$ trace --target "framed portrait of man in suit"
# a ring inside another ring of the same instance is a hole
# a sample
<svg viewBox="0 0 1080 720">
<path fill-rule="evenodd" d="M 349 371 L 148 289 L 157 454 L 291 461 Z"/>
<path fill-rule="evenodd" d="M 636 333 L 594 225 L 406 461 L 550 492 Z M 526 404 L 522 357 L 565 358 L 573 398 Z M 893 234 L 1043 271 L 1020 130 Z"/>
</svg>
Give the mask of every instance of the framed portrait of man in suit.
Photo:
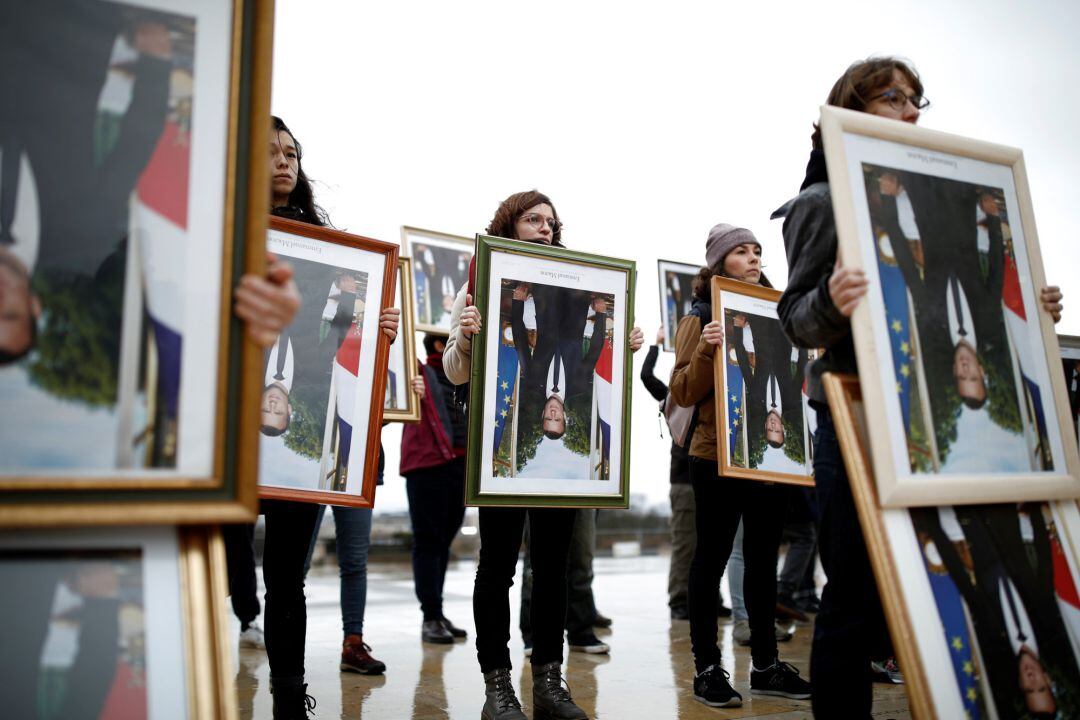
<svg viewBox="0 0 1080 720">
<path fill-rule="evenodd" d="M 458 292 L 468 279 L 474 244 L 470 238 L 407 226 L 401 228 L 401 245 L 405 253 L 412 258 L 413 274 L 413 293 L 416 315 L 416 331 L 449 335 L 451 311 Z"/>
<path fill-rule="evenodd" d="M 273 216 L 266 246 L 291 264 L 302 299 L 301 310 L 264 355 L 264 364 L 259 370 L 263 389 L 260 405 L 259 496 L 347 506 L 373 507 L 379 462 L 379 442 L 388 376 L 390 340 L 378 327 L 382 310 L 392 305 L 398 268 L 397 245 Z"/>
<path fill-rule="evenodd" d="M 804 381 L 807 364 L 816 357 L 816 352 L 795 347 L 784 335 L 775 308 L 781 294 L 779 290 L 715 276 L 712 280 L 713 319 L 723 321 L 725 329 L 723 351 L 714 355 L 716 418 L 720 475 L 800 485 L 812 485 L 812 438 L 815 416 L 809 406 Z"/>
<path fill-rule="evenodd" d="M 383 418 L 385 422 L 418 422 L 420 418 L 420 401 L 411 388 L 411 379 L 418 374 L 417 361 L 415 323 L 415 309 L 412 290 L 413 271 L 411 258 L 399 257 L 396 278 L 394 306 L 401 308 L 401 321 L 397 339 L 390 346 Z"/>
<path fill-rule="evenodd" d="M 825 374 L 825 388 L 896 656 L 903 671 L 913 718 L 978 717 L 1058 718 L 1075 716 L 1080 710 L 1080 510 L 1073 501 L 1034 501 L 991 504 L 883 508 L 877 499 L 870 454 L 873 432 L 857 378 Z"/>
<path fill-rule="evenodd" d="M 260 0 L 47 0 L 26 5 L 6 3 L 0 11 L 0 85 L 8 99 L 0 121 L 0 364 L 0 525 L 242 521 L 253 517 L 256 503 L 254 434 L 239 431 L 253 426 L 259 386 L 241 370 L 258 362 L 259 352 L 233 314 L 232 291 L 243 272 L 260 272 L 265 265 L 266 159 L 260 152 L 268 133 L 272 6 Z"/>
<path fill-rule="evenodd" d="M 842 265 L 866 271 L 870 288 L 850 319 L 865 407 L 874 431 L 871 451 L 881 499 L 885 506 L 935 505 L 1080 497 L 1080 459 L 1072 427 L 1053 321 L 1038 295 L 1046 283 L 1021 151 L 856 112 L 823 107 L 821 121 Z"/>
<path fill-rule="evenodd" d="M 479 235 L 475 303 L 489 320 L 486 330 L 473 339 L 469 407 L 469 449 L 466 479 L 466 504 L 549 507 L 626 507 L 628 502 L 631 363 L 627 337 L 633 326 L 634 262 Z"/>
<path fill-rule="evenodd" d="M 229 617 L 220 600 L 228 590 L 221 532 L 217 526 L 159 526 L 0 531 L 0 582 L 3 586 L 6 612 L 0 618 L 0 642 L 4 649 L 0 667 L 10 685 L 4 715 L 25 718 L 62 717 L 185 719 L 193 717 L 230 717 L 235 710 L 234 671 L 228 652 L 220 651 L 229 643 Z"/>
<path fill-rule="evenodd" d="M 690 312 L 692 305 L 693 281 L 701 267 L 695 265 L 660 259 L 658 266 L 662 326 L 664 330 L 663 350 L 674 353 L 674 338 L 679 321 Z"/>
</svg>

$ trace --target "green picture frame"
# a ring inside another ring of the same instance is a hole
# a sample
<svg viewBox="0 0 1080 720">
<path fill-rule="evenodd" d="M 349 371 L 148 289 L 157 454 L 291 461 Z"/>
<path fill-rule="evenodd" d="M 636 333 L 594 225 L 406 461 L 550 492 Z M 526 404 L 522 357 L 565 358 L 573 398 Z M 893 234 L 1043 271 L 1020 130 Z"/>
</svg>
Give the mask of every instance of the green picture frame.
<svg viewBox="0 0 1080 720">
<path fill-rule="evenodd" d="M 465 499 L 468 506 L 516 507 L 623 508 L 629 507 L 631 414 L 633 365 L 628 339 L 634 324 L 636 265 L 634 261 L 483 235 L 476 236 L 475 303 L 486 320 L 485 330 L 472 338 L 469 402 L 469 433 Z M 528 409 L 548 408 L 557 396 L 547 396 L 543 378 L 552 365 L 547 351 L 557 342 L 565 377 L 555 430 Z M 582 332 L 582 362 L 566 361 L 566 329 Z M 564 321 L 555 332 L 556 319 L 570 317 L 565 309 L 583 302 L 582 328 Z M 512 337 L 523 340 L 527 332 L 530 349 L 519 354 Z M 526 328 L 527 306 L 532 302 L 533 328 Z M 521 406 L 523 417 L 536 417 L 538 422 L 518 424 Z M 551 477 L 541 477 L 536 469 L 557 468 Z M 508 462 L 498 463 L 508 443 L 511 447 Z M 597 327 L 597 312 L 604 318 L 604 326 Z M 557 302 L 559 311 L 544 311 Z M 512 298 L 518 290 L 528 297 Z"/>
</svg>

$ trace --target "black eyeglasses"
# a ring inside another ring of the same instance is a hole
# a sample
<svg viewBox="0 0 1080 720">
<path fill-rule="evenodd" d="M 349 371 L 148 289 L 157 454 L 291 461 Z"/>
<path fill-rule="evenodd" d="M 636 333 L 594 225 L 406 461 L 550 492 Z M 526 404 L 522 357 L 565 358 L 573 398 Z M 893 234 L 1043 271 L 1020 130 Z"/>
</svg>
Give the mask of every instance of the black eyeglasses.
<svg viewBox="0 0 1080 720">
<path fill-rule="evenodd" d="M 897 88 L 891 88 L 872 98 L 871 102 L 880 99 L 885 99 L 891 108 L 897 111 L 902 111 L 907 103 L 910 102 L 917 109 L 921 111 L 928 107 L 930 103 L 924 96 L 916 94 L 914 95 L 908 95 Z"/>
</svg>

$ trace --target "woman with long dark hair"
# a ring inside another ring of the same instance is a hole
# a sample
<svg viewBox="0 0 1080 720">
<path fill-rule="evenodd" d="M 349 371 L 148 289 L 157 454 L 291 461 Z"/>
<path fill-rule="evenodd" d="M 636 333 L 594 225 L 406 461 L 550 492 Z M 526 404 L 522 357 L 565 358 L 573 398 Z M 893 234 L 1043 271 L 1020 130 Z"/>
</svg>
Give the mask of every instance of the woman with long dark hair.
<svg viewBox="0 0 1080 720">
<path fill-rule="evenodd" d="M 525 720 L 510 677 L 511 664 L 508 647 L 510 632 L 509 588 L 512 584 L 527 517 L 530 526 L 534 583 L 531 617 L 533 646 L 532 656 L 534 717 L 555 720 L 586 720 L 587 714 L 576 705 L 562 682 L 563 630 L 567 601 L 566 575 L 568 555 L 576 510 L 557 508 L 504 508 L 484 507 L 480 509 L 480 555 L 474 587 L 473 605 L 478 657 L 486 686 L 486 698 L 482 713 L 483 720 Z M 485 231 L 490 235 L 562 247 L 561 224 L 550 198 L 534 190 L 515 194 L 503 201 Z M 459 386 L 469 381 L 472 338 L 483 329 L 481 313 L 474 303 L 469 283 L 459 291 L 452 313 L 450 334 L 443 356 L 443 367 L 450 380 Z M 645 341 L 640 329 L 634 328 L 628 340 L 631 351 L 636 351 Z"/>
<path fill-rule="evenodd" d="M 743 587 L 751 632 L 751 691 L 800 699 L 809 697 L 809 685 L 793 666 L 779 660 L 774 625 L 777 556 L 783 525 L 784 498 L 775 487 L 758 481 L 718 476 L 713 357 L 724 340 L 723 322 L 711 318 L 711 278 L 717 276 L 772 287 L 761 271 L 761 244 L 749 230 L 720 223 L 711 229 L 706 244 L 706 264 L 694 279 L 692 312 L 679 322 L 675 339 L 676 359 L 670 382 L 671 398 L 683 407 L 696 407 L 697 420 L 689 446 L 690 479 L 694 490 L 697 542 L 690 570 L 688 593 L 692 650 L 695 664 L 694 697 L 712 707 L 738 707 L 742 696 L 731 687 L 728 672 L 722 668 L 717 636 L 718 585 L 741 520 L 744 532 L 743 553 L 745 568 Z M 741 343 L 744 330 L 736 321 L 736 341 Z"/>
<path fill-rule="evenodd" d="M 304 720 L 316 703 L 306 692 L 304 660 L 306 635 L 306 601 L 304 593 L 305 561 L 318 518 L 319 504 L 265 499 L 260 501 L 260 513 L 264 515 L 266 526 L 263 569 L 266 592 L 265 643 L 269 662 L 274 720 Z M 315 202 L 309 179 L 303 172 L 301 147 L 281 118 L 274 117 L 270 142 L 271 198 L 271 214 L 321 226 L 329 223 L 326 214 Z M 251 526 L 236 526 L 230 532 L 231 538 L 228 543 L 231 592 L 254 596 L 254 560 L 249 559 Z M 342 655 L 343 670 L 346 663 L 361 663 L 368 668 L 373 661 L 357 630 L 346 622 L 346 638 Z M 366 574 L 353 573 L 354 583 L 345 594 L 357 599 L 343 601 L 343 615 L 350 605 L 358 609 L 361 629 L 363 616 L 363 597 L 366 593 Z M 380 316 L 379 326 L 393 341 L 396 337 L 400 310 L 388 307 Z M 272 344 L 287 321 L 261 339 L 264 345 Z M 267 310 L 262 303 L 253 302 L 248 312 L 255 317 Z M 360 534 L 364 525 L 361 521 L 357 526 L 353 545 L 367 545 Z M 247 297 L 238 288 L 238 314 L 242 316 L 239 303 Z M 370 509 L 365 527 L 370 533 Z"/>
</svg>

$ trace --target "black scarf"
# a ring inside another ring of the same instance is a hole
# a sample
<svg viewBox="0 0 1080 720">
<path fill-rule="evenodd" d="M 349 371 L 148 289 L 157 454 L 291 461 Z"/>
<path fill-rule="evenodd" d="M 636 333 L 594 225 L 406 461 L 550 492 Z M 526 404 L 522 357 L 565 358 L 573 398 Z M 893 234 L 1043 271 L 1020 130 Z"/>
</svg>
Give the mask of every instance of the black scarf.
<svg viewBox="0 0 1080 720">
<path fill-rule="evenodd" d="M 812 150 L 807 166 L 805 177 L 800 188 L 800 192 L 804 190 L 811 185 L 821 182 L 828 182 L 828 176 L 826 163 L 823 149 L 817 148 Z"/>
</svg>

